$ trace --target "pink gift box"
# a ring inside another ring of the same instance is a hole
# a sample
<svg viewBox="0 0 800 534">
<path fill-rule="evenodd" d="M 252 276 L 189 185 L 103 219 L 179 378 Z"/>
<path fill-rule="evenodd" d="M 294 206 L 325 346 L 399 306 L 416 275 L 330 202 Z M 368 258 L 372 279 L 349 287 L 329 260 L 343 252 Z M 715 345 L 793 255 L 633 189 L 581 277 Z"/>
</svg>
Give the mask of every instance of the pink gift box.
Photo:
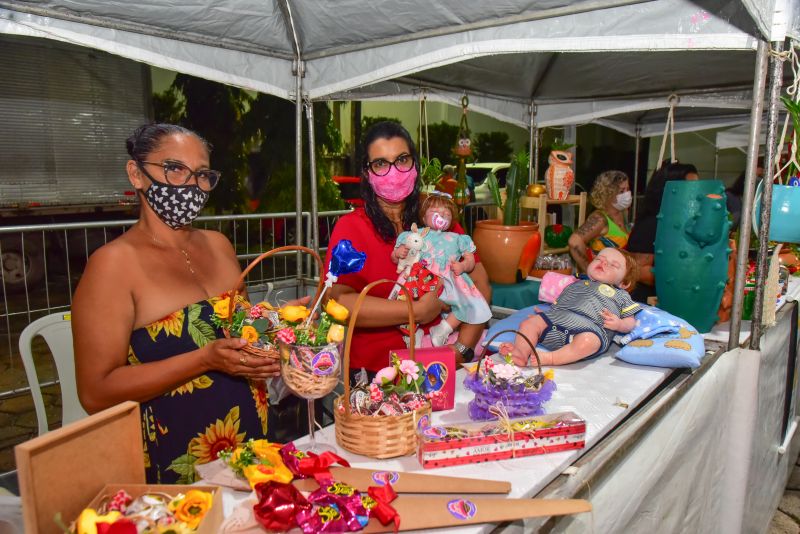
<svg viewBox="0 0 800 534">
<path fill-rule="evenodd" d="M 422 364 L 426 371 L 426 377 L 423 383 L 424 392 L 438 392 L 431 399 L 432 411 L 452 410 L 454 406 L 455 388 L 455 354 L 451 347 L 443 346 L 443 347 L 415 348 L 415 358 L 418 363 Z M 395 354 L 402 360 L 410 358 L 409 349 L 390 351 Z"/>
<path fill-rule="evenodd" d="M 585 444 L 586 422 L 573 412 L 563 412 L 527 418 L 510 419 L 511 433 L 498 421 L 441 426 L 430 426 L 419 430 L 420 442 L 418 449 L 418 459 L 424 468 L 432 468 L 522 457 L 583 448 Z"/>
</svg>

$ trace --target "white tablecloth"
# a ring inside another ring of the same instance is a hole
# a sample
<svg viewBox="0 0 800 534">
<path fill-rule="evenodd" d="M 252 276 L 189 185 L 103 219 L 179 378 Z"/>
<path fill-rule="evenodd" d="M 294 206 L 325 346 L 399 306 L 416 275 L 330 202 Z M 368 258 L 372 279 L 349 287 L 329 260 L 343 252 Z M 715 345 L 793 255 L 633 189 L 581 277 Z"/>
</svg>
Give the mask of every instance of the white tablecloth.
<svg viewBox="0 0 800 534">
<path fill-rule="evenodd" d="M 591 448 L 659 385 L 672 370 L 668 369 L 631 365 L 616 359 L 609 353 L 596 359 L 555 368 L 555 381 L 558 388 L 550 402 L 545 405 L 547 412 L 573 411 L 587 421 L 586 447 Z M 414 456 L 385 460 L 377 460 L 343 451 L 335 442 L 334 426 L 330 426 L 315 434 L 319 443 L 331 446 L 354 467 L 405 472 L 416 472 L 492 480 L 503 480 L 512 482 L 511 498 L 531 498 L 583 454 L 585 450 L 575 450 L 516 459 L 424 470 Z M 468 422 L 467 405 L 473 394 L 461 386 L 464 370 L 458 372 L 455 410 L 433 413 L 433 424 Z M 440 530 L 443 532 L 476 533 L 492 530 L 490 525 L 474 525 Z M 224 499 L 227 516 L 236 503 L 245 498 L 247 494 L 227 492 Z M 304 438 L 296 442 L 302 445 Z"/>
</svg>

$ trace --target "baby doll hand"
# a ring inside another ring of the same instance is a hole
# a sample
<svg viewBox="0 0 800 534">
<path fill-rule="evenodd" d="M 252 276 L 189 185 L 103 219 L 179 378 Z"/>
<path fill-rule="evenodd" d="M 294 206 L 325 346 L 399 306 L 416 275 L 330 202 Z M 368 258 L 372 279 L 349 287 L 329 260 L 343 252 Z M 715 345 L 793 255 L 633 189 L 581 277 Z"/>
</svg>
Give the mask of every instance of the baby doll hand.
<svg viewBox="0 0 800 534">
<path fill-rule="evenodd" d="M 458 276 L 464 272 L 465 272 L 465 270 L 462 265 L 459 261 L 454 260 L 450 262 L 451 270 L 455 276 Z"/>
<path fill-rule="evenodd" d="M 605 308 L 601 313 L 604 323 L 604 328 L 615 331 L 619 331 L 621 326 L 622 321 L 620 317 L 614 314 Z"/>
</svg>

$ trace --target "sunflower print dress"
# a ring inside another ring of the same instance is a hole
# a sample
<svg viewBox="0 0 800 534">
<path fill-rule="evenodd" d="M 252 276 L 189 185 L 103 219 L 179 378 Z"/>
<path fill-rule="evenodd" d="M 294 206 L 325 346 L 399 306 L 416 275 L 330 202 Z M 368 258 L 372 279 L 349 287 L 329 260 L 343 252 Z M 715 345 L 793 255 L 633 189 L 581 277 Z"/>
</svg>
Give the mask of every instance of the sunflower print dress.
<svg viewBox="0 0 800 534">
<path fill-rule="evenodd" d="M 267 438 L 268 395 L 264 381 L 253 381 L 213 371 L 197 377 L 156 398 L 141 404 L 142 425 L 147 483 L 192 483 L 195 479 L 194 464 L 216 460 L 220 451 L 233 447 L 251 438 L 256 439 Z M 214 305 L 221 297 L 215 297 L 188 306 L 132 333 L 129 346 L 128 365 L 136 365 L 158 361 L 194 350 L 224 336 L 211 322 Z"/>
</svg>

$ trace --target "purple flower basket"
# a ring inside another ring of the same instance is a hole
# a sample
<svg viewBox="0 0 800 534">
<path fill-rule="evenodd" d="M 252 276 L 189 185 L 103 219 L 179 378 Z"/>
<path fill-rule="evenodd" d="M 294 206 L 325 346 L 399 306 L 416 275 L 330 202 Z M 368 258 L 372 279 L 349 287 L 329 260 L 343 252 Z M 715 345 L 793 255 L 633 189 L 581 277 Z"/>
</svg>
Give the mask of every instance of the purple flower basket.
<svg viewBox="0 0 800 534">
<path fill-rule="evenodd" d="M 543 404 L 551 399 L 553 393 L 556 389 L 555 381 L 546 379 L 537 389 L 527 387 L 522 383 L 498 385 L 483 380 L 480 371 L 482 363 L 478 363 L 479 367 L 474 373 L 469 373 L 463 382 L 467 388 L 475 393 L 475 398 L 467 405 L 470 418 L 474 420 L 481 420 L 498 419 L 497 415 L 489 409 L 497 407 L 498 403 L 502 403 L 510 418 L 535 416 L 544 414 Z M 539 377 L 543 378 L 539 356 L 534 345 L 527 336 L 516 330 L 503 330 L 494 334 L 489 340 L 485 342 L 484 347 L 490 346 L 491 342 L 500 335 L 509 332 L 513 332 L 526 341 L 536 359 Z M 485 349 L 477 361 L 481 362 L 485 354 Z"/>
<path fill-rule="evenodd" d="M 464 384 L 467 388 L 475 393 L 475 397 L 469 404 L 468 409 L 470 418 L 474 420 L 482 420 L 497 419 L 497 414 L 491 413 L 490 408 L 501 402 L 505 407 L 510 418 L 525 417 L 544 414 L 543 404 L 551 399 L 553 393 L 556 389 L 555 381 L 547 379 L 538 390 L 528 389 L 521 385 L 499 387 L 493 384 L 483 381 L 477 372 L 468 375 L 464 380 Z"/>
</svg>

